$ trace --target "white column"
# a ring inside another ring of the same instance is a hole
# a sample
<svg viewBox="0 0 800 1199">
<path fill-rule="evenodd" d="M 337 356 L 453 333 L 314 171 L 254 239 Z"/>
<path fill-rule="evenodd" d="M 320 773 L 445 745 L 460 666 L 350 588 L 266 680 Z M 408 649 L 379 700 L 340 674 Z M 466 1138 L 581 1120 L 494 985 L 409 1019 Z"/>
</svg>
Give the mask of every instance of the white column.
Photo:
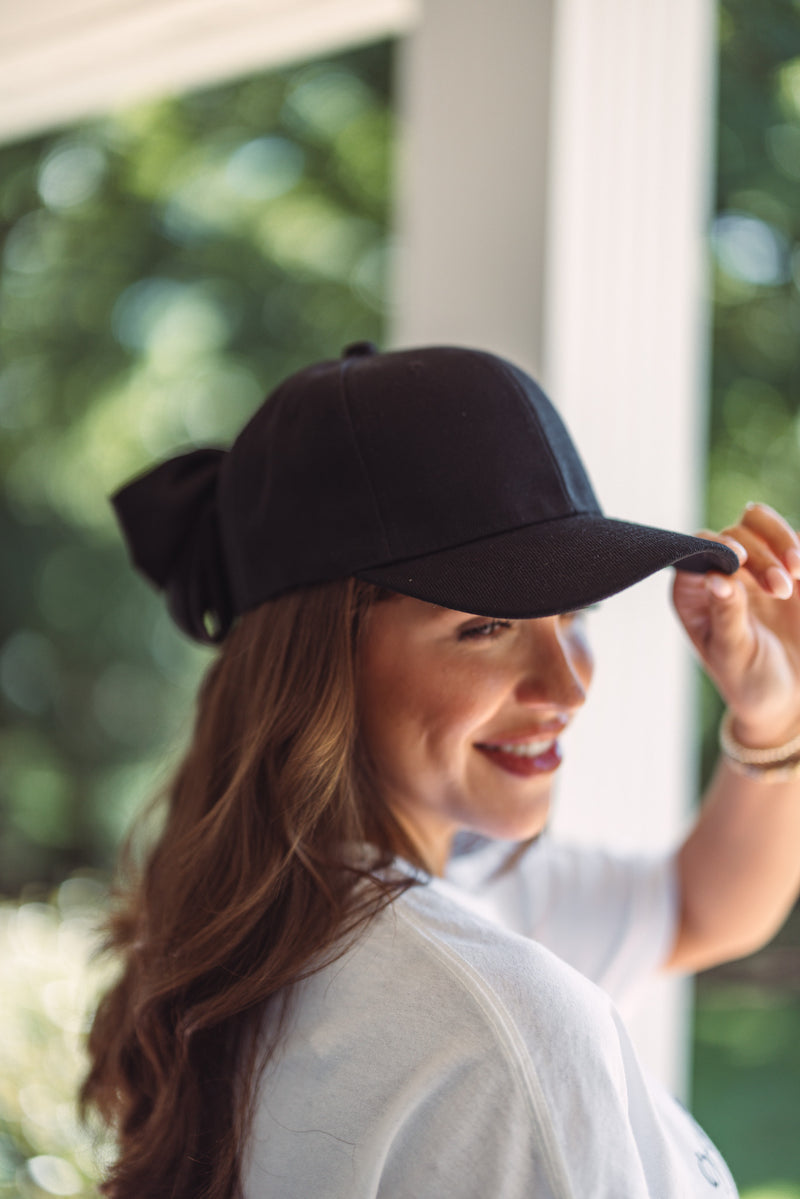
<svg viewBox="0 0 800 1199">
<path fill-rule="evenodd" d="M 547 147 L 550 113 L 553 0 L 423 0 L 418 26 L 401 50 L 398 99 L 400 127 L 395 295 L 393 343 L 450 342 L 487 346 L 532 368 L 541 368 L 542 352 Z"/>
<path fill-rule="evenodd" d="M 704 241 L 710 195 L 714 98 L 714 7 L 709 0 L 606 0 L 560 0 L 555 31 L 553 102 L 544 347 L 547 382 L 583 451 L 607 514 L 691 532 L 700 524 L 700 482 L 704 459 L 707 334 Z M 688 644 L 669 603 L 670 569 L 606 603 L 597 620 L 597 668 L 591 711 L 575 730 L 574 752 L 564 771 L 559 822 L 564 831 L 586 839 L 609 839 L 622 847 L 673 845 L 686 823 L 695 772 L 698 720 Z M 652 1066 L 685 1094 L 687 1057 L 675 1052 L 684 1034 L 689 989 L 674 985 L 654 987 L 632 1029 Z"/>
<path fill-rule="evenodd" d="M 537 373 L 569 423 L 608 514 L 691 531 L 697 525 L 705 348 L 701 245 L 709 190 L 714 11 L 710 0 L 494 0 L 424 0 L 420 24 L 405 48 L 400 75 L 402 125 L 394 345 L 445 342 L 476 344 L 509 356 Z M 653 850 L 677 841 L 689 800 L 696 729 L 687 650 L 668 607 L 669 571 L 606 603 L 595 619 L 596 681 L 589 704 L 567 739 L 554 826 L 563 837 Z M 660 983 L 633 1030 L 644 1058 L 676 1091 L 684 1091 L 686 991 Z"/>
</svg>

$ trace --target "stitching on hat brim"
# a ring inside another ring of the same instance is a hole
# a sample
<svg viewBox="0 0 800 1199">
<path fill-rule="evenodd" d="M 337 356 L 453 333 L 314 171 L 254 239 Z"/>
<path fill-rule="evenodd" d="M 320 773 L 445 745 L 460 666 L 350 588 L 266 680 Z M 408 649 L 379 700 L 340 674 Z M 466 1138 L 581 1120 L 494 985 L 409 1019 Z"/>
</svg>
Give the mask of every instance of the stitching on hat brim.
<svg viewBox="0 0 800 1199">
<path fill-rule="evenodd" d="M 596 513 L 581 513 L 506 531 L 407 559 L 363 568 L 354 572 L 358 577 L 397 592 L 454 609 L 499 618 L 532 618 L 573 610 L 609 597 L 670 566 L 695 571 L 714 569 L 730 574 L 738 568 L 738 559 L 726 546 L 677 532 L 610 518 Z M 609 536 L 599 550 L 611 555 L 598 565 L 590 553 L 579 554 L 581 546 L 566 546 L 566 555 L 557 553 L 555 538 L 546 546 L 534 535 L 552 525 L 562 525 L 557 537 L 566 532 L 563 526 L 577 523 L 595 526 L 599 536 L 604 529 Z M 532 569 L 531 554 L 520 554 L 515 563 L 502 552 L 510 547 L 497 544 L 528 530 L 532 535 L 531 552 L 548 552 L 548 573 Z M 495 560 L 488 565 L 477 558 L 469 562 L 469 549 L 479 550 L 481 545 L 497 549 Z M 623 545 L 625 537 L 632 538 L 630 547 Z"/>
</svg>

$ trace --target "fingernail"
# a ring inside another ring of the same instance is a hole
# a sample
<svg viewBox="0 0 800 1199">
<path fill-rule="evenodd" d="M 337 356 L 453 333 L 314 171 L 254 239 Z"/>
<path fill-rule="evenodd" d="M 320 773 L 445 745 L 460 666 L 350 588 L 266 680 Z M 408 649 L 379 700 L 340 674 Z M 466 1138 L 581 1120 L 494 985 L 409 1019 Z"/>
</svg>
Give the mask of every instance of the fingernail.
<svg viewBox="0 0 800 1199">
<path fill-rule="evenodd" d="M 785 559 L 791 575 L 795 578 L 800 578 L 800 551 L 793 548 L 786 551 Z"/>
<path fill-rule="evenodd" d="M 765 577 L 771 591 L 776 597 L 787 599 L 793 594 L 794 586 L 793 581 L 787 573 L 781 568 L 775 566 L 771 566 L 767 569 Z"/>
<path fill-rule="evenodd" d="M 729 598 L 733 592 L 732 584 L 726 579 L 719 575 L 711 574 L 706 576 L 706 587 L 718 598 Z"/>
<path fill-rule="evenodd" d="M 748 557 L 748 552 L 744 546 L 734 538 L 729 538 L 729 543 L 738 556 L 740 565 L 744 564 Z M 800 554 L 798 554 L 798 562 L 800 565 Z"/>
</svg>

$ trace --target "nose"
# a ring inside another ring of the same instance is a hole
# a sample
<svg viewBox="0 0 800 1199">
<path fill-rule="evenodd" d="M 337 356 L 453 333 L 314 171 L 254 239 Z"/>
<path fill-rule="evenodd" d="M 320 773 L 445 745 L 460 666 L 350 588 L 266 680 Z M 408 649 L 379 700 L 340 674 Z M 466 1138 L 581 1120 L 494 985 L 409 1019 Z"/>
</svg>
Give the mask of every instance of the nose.
<svg viewBox="0 0 800 1199">
<path fill-rule="evenodd" d="M 575 626 L 575 620 L 581 619 L 553 616 L 529 621 L 527 654 L 517 683 L 516 696 L 518 702 L 541 711 L 563 711 L 574 713 L 585 703 L 593 671 L 593 658 L 583 630 Z"/>
</svg>

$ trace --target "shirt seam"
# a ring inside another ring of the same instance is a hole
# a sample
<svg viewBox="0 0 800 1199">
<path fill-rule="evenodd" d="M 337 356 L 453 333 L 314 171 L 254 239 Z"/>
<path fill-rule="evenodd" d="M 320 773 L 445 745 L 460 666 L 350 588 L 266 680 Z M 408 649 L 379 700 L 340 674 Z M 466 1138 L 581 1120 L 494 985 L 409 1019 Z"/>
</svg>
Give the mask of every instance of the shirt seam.
<svg viewBox="0 0 800 1199">
<path fill-rule="evenodd" d="M 578 1199 L 571 1186 L 562 1156 L 558 1149 L 558 1142 L 546 1117 L 547 1105 L 544 1094 L 529 1055 L 519 1044 L 519 1037 L 513 1019 L 482 979 L 462 958 L 425 931 L 407 911 L 397 910 L 395 915 L 407 924 L 419 937 L 426 952 L 440 962 L 478 1005 L 487 1017 L 504 1051 L 504 1055 L 518 1078 L 531 1110 L 536 1128 L 541 1134 L 545 1167 L 559 1199 Z"/>
</svg>

